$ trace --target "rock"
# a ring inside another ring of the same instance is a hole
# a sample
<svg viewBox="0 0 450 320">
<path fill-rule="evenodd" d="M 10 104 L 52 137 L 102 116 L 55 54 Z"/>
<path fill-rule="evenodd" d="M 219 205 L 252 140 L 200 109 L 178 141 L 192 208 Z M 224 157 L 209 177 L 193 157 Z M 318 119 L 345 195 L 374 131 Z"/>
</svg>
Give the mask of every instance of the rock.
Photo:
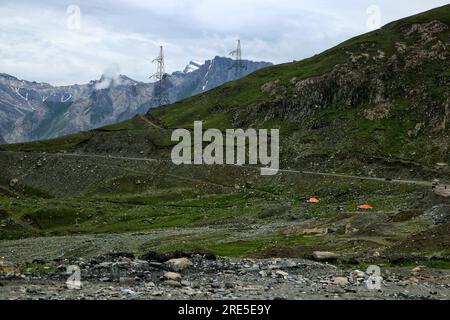
<svg viewBox="0 0 450 320">
<path fill-rule="evenodd" d="M 5 261 L 3 257 L 0 257 L 0 274 L 3 273 L 7 273 L 5 274 L 12 273 L 18 273 L 19 271 L 14 265 Z"/>
<path fill-rule="evenodd" d="M 245 186 L 247 188 L 253 188 L 254 187 L 254 183 L 251 181 L 246 181 Z"/>
<path fill-rule="evenodd" d="M 19 180 L 15 178 L 13 179 L 11 179 L 9 183 L 10 188 L 11 187 L 15 187 L 19 182 Z"/>
<path fill-rule="evenodd" d="M 39 288 L 29 287 L 31 288 L 27 288 L 26 291 L 27 294 L 41 294 L 42 292 L 43 291 Z"/>
<path fill-rule="evenodd" d="M 181 288 L 182 286 L 182 284 L 180 282 L 172 280 L 168 280 L 164 282 L 163 283 L 162 285 L 164 286 L 176 288 Z"/>
<path fill-rule="evenodd" d="M 182 270 L 187 268 L 193 265 L 192 261 L 186 258 L 181 258 L 177 259 L 172 259 L 165 262 L 165 264 L 166 264 L 173 267 L 177 270 Z"/>
<path fill-rule="evenodd" d="M 283 278 L 287 278 L 289 275 L 289 273 L 279 270 L 275 272 L 276 276 Z"/>
<path fill-rule="evenodd" d="M 36 258 L 38 259 L 34 259 L 32 262 L 32 264 L 44 265 L 48 262 L 42 259 Z"/>
<path fill-rule="evenodd" d="M 256 264 L 244 270 L 247 272 L 252 273 L 260 272 L 259 271 L 261 270 L 259 265 Z"/>
<path fill-rule="evenodd" d="M 130 289 L 122 289 L 121 292 L 128 295 L 135 295 L 136 293 L 136 292 Z"/>
<path fill-rule="evenodd" d="M 365 272 L 358 270 L 354 270 L 352 273 L 352 275 L 356 278 L 364 278 L 366 276 Z"/>
<path fill-rule="evenodd" d="M 113 264 L 112 262 L 104 262 L 102 263 L 101 263 L 96 267 L 101 268 L 111 268 Z"/>
<path fill-rule="evenodd" d="M 446 204 L 441 204 L 433 207 L 424 214 L 424 218 L 425 217 L 431 220 L 432 220 L 435 225 L 442 225 L 447 223 L 450 222 L 450 205 Z"/>
<path fill-rule="evenodd" d="M 391 110 L 390 110 L 392 106 L 388 103 L 382 103 L 371 109 L 367 109 L 364 111 L 364 115 L 366 119 L 373 121 L 374 120 L 379 120 L 384 119 L 389 116 Z"/>
<path fill-rule="evenodd" d="M 222 287 L 220 283 L 216 282 L 215 282 L 211 284 L 211 288 L 216 289 L 220 289 Z"/>
<path fill-rule="evenodd" d="M 196 293 L 197 292 L 193 289 L 188 287 L 186 287 L 182 289 L 182 293 L 189 296 L 194 296 Z"/>
<path fill-rule="evenodd" d="M 415 268 L 410 271 L 414 273 L 419 273 L 423 271 L 424 271 L 425 267 L 423 266 L 419 266 Z"/>
<path fill-rule="evenodd" d="M 333 283 L 334 285 L 343 286 L 347 286 L 349 283 L 348 279 L 344 277 L 336 277 L 333 279 Z"/>
<path fill-rule="evenodd" d="M 225 285 L 225 289 L 232 289 L 236 286 L 232 283 L 230 282 L 225 282 L 224 287 Z"/>
<path fill-rule="evenodd" d="M 316 261 L 324 262 L 325 261 L 334 261 L 338 259 L 339 257 L 340 256 L 335 253 L 331 252 L 323 252 L 317 251 L 313 253 L 313 259 Z"/>
<path fill-rule="evenodd" d="M 359 230 L 353 227 L 352 226 L 351 224 L 347 224 L 345 227 L 345 234 L 350 234 L 358 232 Z"/>
<path fill-rule="evenodd" d="M 292 269 L 297 268 L 298 264 L 293 261 L 289 260 L 284 260 L 282 261 L 281 261 L 276 264 L 276 268 L 273 269 L 277 269 L 282 270 L 288 269 Z M 271 268 L 272 268 L 272 266 L 268 267 Z"/>
<path fill-rule="evenodd" d="M 133 267 L 137 270 L 145 270 L 149 265 L 150 264 L 146 261 L 141 260 L 137 259 L 135 259 L 132 263 Z"/>
<path fill-rule="evenodd" d="M 127 277 L 121 277 L 119 280 L 120 284 L 128 285 L 132 285 L 136 283 L 136 279 L 135 278 Z"/>
<path fill-rule="evenodd" d="M 412 277 L 407 280 L 406 281 L 407 284 L 410 285 L 415 285 L 419 284 L 419 280 L 415 277 Z"/>
<path fill-rule="evenodd" d="M 190 281 L 184 280 L 182 282 L 181 280 L 181 285 L 185 287 L 191 287 L 192 285 L 192 283 Z"/>
<path fill-rule="evenodd" d="M 177 281 L 181 281 L 182 277 L 179 273 L 171 272 L 166 272 L 164 273 L 164 277 L 166 280 Z"/>
<path fill-rule="evenodd" d="M 285 89 L 281 84 L 281 80 L 279 79 L 271 81 L 270 81 L 261 86 L 261 88 L 260 88 L 262 92 L 267 94 L 271 97 L 272 97 L 280 93 L 283 93 Z"/>
<path fill-rule="evenodd" d="M 371 255 L 374 257 L 381 257 L 381 256 L 380 252 L 376 251 Z"/>
</svg>

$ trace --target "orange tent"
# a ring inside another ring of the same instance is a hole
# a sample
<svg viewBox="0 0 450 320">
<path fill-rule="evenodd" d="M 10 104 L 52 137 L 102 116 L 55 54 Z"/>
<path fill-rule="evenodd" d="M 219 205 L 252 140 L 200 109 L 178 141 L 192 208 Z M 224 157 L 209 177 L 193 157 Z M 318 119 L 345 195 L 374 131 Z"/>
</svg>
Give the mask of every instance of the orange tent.
<svg viewBox="0 0 450 320">
<path fill-rule="evenodd" d="M 370 210 L 375 209 L 369 204 L 365 204 L 357 207 L 360 209 L 365 210 Z"/>
<path fill-rule="evenodd" d="M 310 198 L 308 201 L 308 203 L 311 203 L 316 204 L 320 202 L 319 199 L 315 198 Z"/>
</svg>

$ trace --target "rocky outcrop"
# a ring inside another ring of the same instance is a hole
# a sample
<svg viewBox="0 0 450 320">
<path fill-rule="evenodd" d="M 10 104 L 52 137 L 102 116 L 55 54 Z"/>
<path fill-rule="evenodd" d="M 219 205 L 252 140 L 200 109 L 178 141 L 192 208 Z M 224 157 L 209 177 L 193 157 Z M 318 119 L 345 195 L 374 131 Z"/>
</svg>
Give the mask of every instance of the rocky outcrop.
<svg viewBox="0 0 450 320">
<path fill-rule="evenodd" d="M 296 123 L 304 127 L 312 127 L 314 116 L 324 109 L 334 108 L 339 110 L 366 106 L 361 112 L 361 116 L 369 120 L 385 119 L 391 115 L 393 104 L 403 100 L 409 101 L 411 110 L 426 117 L 428 129 L 436 131 L 449 129 L 449 108 L 450 94 L 448 90 L 450 79 L 446 73 L 450 66 L 450 39 L 443 40 L 441 33 L 449 29 L 447 25 L 439 21 L 432 21 L 427 23 L 408 25 L 401 29 L 403 41 L 395 43 L 395 47 L 382 48 L 374 42 L 363 42 L 344 53 L 348 56 L 344 63 L 336 64 L 330 71 L 318 76 L 302 79 L 292 78 L 288 83 L 277 80 L 273 80 L 261 86 L 261 91 L 271 98 L 267 101 L 253 104 L 243 110 L 239 110 L 235 117 L 236 126 L 247 125 L 254 126 L 273 119 L 279 119 Z"/>
</svg>

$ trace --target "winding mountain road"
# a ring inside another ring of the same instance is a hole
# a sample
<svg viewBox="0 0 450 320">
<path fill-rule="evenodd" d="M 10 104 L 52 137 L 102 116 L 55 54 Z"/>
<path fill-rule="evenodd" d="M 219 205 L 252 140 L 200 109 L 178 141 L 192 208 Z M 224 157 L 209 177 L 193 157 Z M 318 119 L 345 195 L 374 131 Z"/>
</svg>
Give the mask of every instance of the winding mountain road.
<svg viewBox="0 0 450 320">
<path fill-rule="evenodd" d="M 416 185 L 426 187 L 432 187 L 434 182 L 419 180 L 409 180 L 399 179 L 389 180 L 385 178 L 352 175 L 346 174 L 330 173 L 309 171 L 305 171 L 289 169 L 280 169 L 279 172 L 289 174 L 299 174 L 316 176 L 340 178 L 359 180 L 371 181 L 402 184 Z M 129 157 L 107 155 L 89 154 L 67 153 L 56 153 L 52 154 L 46 153 L 32 153 L 30 154 L 41 156 L 47 156 L 81 158 L 107 159 L 135 161 L 152 162 L 165 162 L 172 163 L 170 159 L 155 159 L 151 158 Z M 450 187 L 441 185 L 436 188 L 444 196 L 450 196 Z M 260 170 L 260 167 L 252 166 L 240 166 L 249 169 Z M 11 154 L 16 152 L 4 151 L 0 151 L 0 153 L 7 153 Z M 228 165 L 231 166 L 239 166 L 237 165 Z"/>
</svg>

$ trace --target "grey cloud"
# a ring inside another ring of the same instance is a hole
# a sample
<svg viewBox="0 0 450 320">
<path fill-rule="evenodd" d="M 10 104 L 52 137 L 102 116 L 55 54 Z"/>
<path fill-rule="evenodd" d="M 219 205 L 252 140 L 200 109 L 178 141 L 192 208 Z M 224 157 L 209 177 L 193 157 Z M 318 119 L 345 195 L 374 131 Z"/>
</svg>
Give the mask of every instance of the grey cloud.
<svg viewBox="0 0 450 320">
<path fill-rule="evenodd" d="M 81 83 L 96 79 L 112 66 L 117 66 L 118 72 L 140 81 L 149 81 L 148 76 L 154 71 L 151 61 L 157 54 L 160 43 L 166 47 L 168 72 L 182 69 L 191 60 L 206 60 L 218 55 L 228 55 L 238 38 L 242 38 L 244 57 L 256 60 L 266 60 L 278 63 L 301 59 L 320 52 L 349 38 L 368 31 L 366 23 L 368 17 L 366 10 L 371 5 L 379 5 L 383 24 L 410 15 L 449 3 L 441 0 L 400 0 L 396 1 L 350 0 L 337 1 L 327 0 L 169 0 L 162 1 L 150 0 L 143 1 L 135 0 L 73 0 L 13 1 L 8 0 L 0 2 L 0 72 L 6 72 L 22 78 L 59 84 Z M 66 26 L 66 8 L 74 3 L 82 9 L 82 29 L 78 31 L 68 30 Z"/>
</svg>

